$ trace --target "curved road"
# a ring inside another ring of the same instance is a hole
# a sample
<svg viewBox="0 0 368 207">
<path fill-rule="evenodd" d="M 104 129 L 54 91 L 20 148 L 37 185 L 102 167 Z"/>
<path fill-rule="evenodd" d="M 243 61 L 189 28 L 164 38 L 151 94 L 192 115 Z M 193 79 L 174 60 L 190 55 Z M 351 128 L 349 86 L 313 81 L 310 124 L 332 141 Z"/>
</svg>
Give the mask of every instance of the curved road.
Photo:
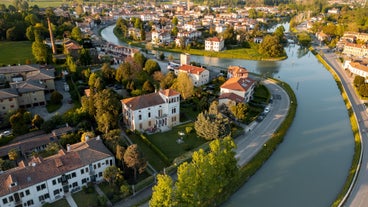
<svg viewBox="0 0 368 207">
<path fill-rule="evenodd" d="M 357 96 L 353 87 L 353 78 L 348 73 L 344 71 L 343 66 L 339 63 L 337 58 L 335 54 L 327 52 L 326 53 L 327 49 L 322 49 L 326 61 L 332 66 L 335 71 L 339 76 L 347 94 L 350 101 L 352 105 L 353 110 L 356 115 L 358 121 L 362 142 L 362 146 L 363 154 L 361 164 L 356 181 L 348 198 L 344 204 L 344 206 L 359 207 L 367 207 L 368 205 L 368 147 L 368 142 L 366 142 L 368 135 L 368 115 L 363 101 Z"/>
<path fill-rule="evenodd" d="M 285 90 L 270 79 L 263 81 L 263 83 L 268 89 L 273 97 L 273 102 L 270 110 L 261 123 L 254 122 L 247 127 L 244 126 L 245 134 L 235 139 L 235 142 L 237 146 L 236 153 L 236 157 L 238 160 L 238 165 L 241 166 L 245 165 L 249 161 L 250 161 L 263 146 L 266 141 L 272 136 L 275 131 L 281 124 L 284 120 L 288 112 L 290 103 L 290 99 L 288 95 Z"/>
</svg>

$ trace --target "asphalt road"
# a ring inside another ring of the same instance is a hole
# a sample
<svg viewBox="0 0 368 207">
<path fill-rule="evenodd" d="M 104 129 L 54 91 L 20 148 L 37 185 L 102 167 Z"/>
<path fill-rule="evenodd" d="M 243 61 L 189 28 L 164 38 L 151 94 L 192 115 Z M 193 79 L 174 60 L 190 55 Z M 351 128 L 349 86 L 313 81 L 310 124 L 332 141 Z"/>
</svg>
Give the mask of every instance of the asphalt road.
<svg viewBox="0 0 368 207">
<path fill-rule="evenodd" d="M 288 112 L 290 101 L 288 94 L 278 85 L 271 80 L 266 80 L 262 82 L 269 90 L 273 97 L 273 102 L 270 106 L 270 110 L 263 120 L 260 123 L 256 122 L 252 123 L 244 128 L 245 134 L 235 139 L 235 142 L 237 146 L 236 153 L 236 157 L 238 161 L 238 165 L 242 166 L 252 159 L 263 146 L 281 124 L 284 120 Z"/>
<path fill-rule="evenodd" d="M 344 206 L 361 207 L 367 207 L 368 205 L 368 147 L 368 142 L 366 141 L 368 137 L 368 114 L 364 105 L 364 103 L 356 94 L 353 85 L 353 79 L 343 68 L 341 64 L 334 53 L 326 52 L 326 49 L 322 49 L 324 52 L 324 56 L 326 60 L 333 68 L 339 76 L 351 103 L 355 114 L 357 118 L 360 130 L 362 141 L 362 147 L 363 153 L 360 167 L 356 181 L 352 188 L 351 192 L 347 198 L 346 203 L 345 201 Z"/>
</svg>

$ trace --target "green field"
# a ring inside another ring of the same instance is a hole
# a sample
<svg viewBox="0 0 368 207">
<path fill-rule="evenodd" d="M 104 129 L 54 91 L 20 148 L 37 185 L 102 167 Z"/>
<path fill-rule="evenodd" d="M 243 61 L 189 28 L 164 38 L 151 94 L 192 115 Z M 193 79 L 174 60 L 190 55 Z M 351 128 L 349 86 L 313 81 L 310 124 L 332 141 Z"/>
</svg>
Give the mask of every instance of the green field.
<svg viewBox="0 0 368 207">
<path fill-rule="evenodd" d="M 32 53 L 32 42 L 28 41 L 0 41 L 0 66 L 4 65 L 21 64 L 26 64 L 26 61 L 29 60 L 33 63 L 34 63 L 34 59 Z"/>
</svg>

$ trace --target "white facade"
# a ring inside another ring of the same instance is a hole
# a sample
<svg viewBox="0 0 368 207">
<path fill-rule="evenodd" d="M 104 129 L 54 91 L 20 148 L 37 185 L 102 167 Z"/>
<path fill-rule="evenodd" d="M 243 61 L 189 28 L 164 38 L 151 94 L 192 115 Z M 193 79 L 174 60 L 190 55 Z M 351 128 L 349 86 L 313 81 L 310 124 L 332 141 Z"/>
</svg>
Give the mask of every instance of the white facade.
<svg viewBox="0 0 368 207">
<path fill-rule="evenodd" d="M 0 175 L 2 177 L 1 182 L 2 188 L 0 192 L 0 207 L 39 207 L 47 202 L 51 203 L 63 197 L 65 193 L 71 192 L 72 193 L 79 190 L 88 183 L 94 181 L 98 182 L 103 180 L 102 172 L 109 166 L 116 165 L 112 153 L 106 154 L 106 149 L 101 140 L 96 138 L 83 143 L 78 143 L 69 147 L 73 148 L 69 152 L 61 151 L 57 154 L 46 159 L 38 158 L 32 160 L 29 166 L 21 166 L 7 171 Z M 91 161 L 89 164 L 87 160 Z M 98 149 L 104 149 L 101 151 Z"/>
<path fill-rule="evenodd" d="M 355 75 L 357 75 L 363 77 L 367 79 L 368 77 L 368 66 L 366 65 L 364 65 L 358 62 L 345 61 L 343 65 L 344 68 L 348 70 Z"/>
<path fill-rule="evenodd" d="M 189 65 L 181 65 L 178 70 L 175 70 L 175 74 L 177 75 L 180 73 L 187 73 L 192 81 L 193 85 L 197 87 L 208 83 L 209 81 L 209 71 L 203 68 Z"/>
<path fill-rule="evenodd" d="M 151 39 L 152 44 L 157 44 L 164 43 L 162 44 L 169 43 L 171 40 L 171 34 L 168 32 L 162 32 L 152 31 L 151 35 L 152 39 L 152 41 Z"/>
<path fill-rule="evenodd" d="M 224 40 L 220 39 L 216 37 L 212 38 L 209 38 L 205 40 L 205 50 L 208 51 L 214 51 L 218 52 L 222 50 L 224 47 Z"/>
<path fill-rule="evenodd" d="M 158 130 L 165 131 L 176 125 L 180 124 L 180 93 L 177 92 L 170 89 L 166 89 L 166 90 L 131 98 L 124 99 L 121 101 L 122 105 L 123 121 L 132 131 L 136 130 L 141 131 L 154 131 Z"/>
<path fill-rule="evenodd" d="M 250 101 L 251 97 L 253 94 L 255 86 L 255 81 L 249 78 L 235 77 L 228 79 L 220 88 L 220 96 L 224 94 L 229 94 L 231 93 L 243 98 L 244 102 L 246 102 Z"/>
</svg>

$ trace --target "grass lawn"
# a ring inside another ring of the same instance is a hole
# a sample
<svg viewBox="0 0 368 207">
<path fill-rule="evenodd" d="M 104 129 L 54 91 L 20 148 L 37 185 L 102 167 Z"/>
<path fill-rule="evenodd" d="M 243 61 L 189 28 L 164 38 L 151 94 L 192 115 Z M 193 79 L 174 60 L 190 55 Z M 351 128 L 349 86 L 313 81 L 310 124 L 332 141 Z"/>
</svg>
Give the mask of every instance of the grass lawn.
<svg viewBox="0 0 368 207">
<path fill-rule="evenodd" d="M 207 142 L 203 139 L 198 137 L 194 131 L 194 123 L 188 123 L 186 124 L 180 125 L 175 127 L 171 130 L 163 133 L 159 133 L 151 135 L 147 135 L 147 138 L 154 144 L 167 156 L 172 160 L 186 152 L 195 148 Z M 180 144 L 177 143 L 177 139 L 180 137 L 178 134 L 179 131 L 184 132 L 186 127 L 192 127 L 193 131 L 189 134 L 182 137 L 184 142 Z"/>
<path fill-rule="evenodd" d="M 69 205 L 67 201 L 65 200 L 67 199 L 61 199 L 57 201 L 52 203 L 50 206 L 55 207 L 68 207 Z"/>
<path fill-rule="evenodd" d="M 160 170 L 167 166 L 166 165 L 164 161 L 146 144 L 137 136 L 139 135 L 132 134 L 128 136 L 131 138 L 132 142 L 138 145 L 139 150 L 141 150 L 144 155 L 144 156 L 149 163 L 156 169 L 154 170 Z"/>
<path fill-rule="evenodd" d="M 48 102 L 46 106 L 46 108 L 49 114 L 50 113 L 57 111 L 62 105 L 62 103 L 58 104 L 52 104 Z"/>
<path fill-rule="evenodd" d="M 93 193 L 85 193 L 83 190 L 76 193 L 72 194 L 73 199 L 74 199 L 78 206 L 79 207 L 84 207 L 97 206 L 98 204 L 98 195 L 93 189 Z"/>
<path fill-rule="evenodd" d="M 34 63 L 34 59 L 32 53 L 32 42 L 28 41 L 0 41 L 0 66 L 3 65 L 22 64 L 26 64 L 26 61 L 29 60 Z"/>
</svg>

